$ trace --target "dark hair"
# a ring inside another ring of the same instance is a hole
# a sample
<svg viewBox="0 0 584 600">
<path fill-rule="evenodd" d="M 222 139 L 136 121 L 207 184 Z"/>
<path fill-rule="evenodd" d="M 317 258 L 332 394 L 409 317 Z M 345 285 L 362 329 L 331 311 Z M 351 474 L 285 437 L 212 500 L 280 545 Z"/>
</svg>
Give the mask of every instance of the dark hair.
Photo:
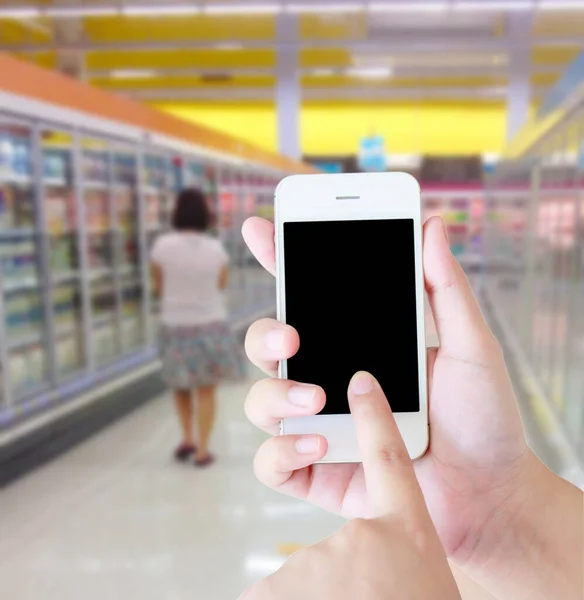
<svg viewBox="0 0 584 600">
<path fill-rule="evenodd" d="M 177 230 L 206 231 L 211 226 L 212 218 L 211 212 L 206 198 L 204 194 L 201 190 L 193 188 L 183 189 L 178 195 L 171 220 L 172 227 Z"/>
</svg>

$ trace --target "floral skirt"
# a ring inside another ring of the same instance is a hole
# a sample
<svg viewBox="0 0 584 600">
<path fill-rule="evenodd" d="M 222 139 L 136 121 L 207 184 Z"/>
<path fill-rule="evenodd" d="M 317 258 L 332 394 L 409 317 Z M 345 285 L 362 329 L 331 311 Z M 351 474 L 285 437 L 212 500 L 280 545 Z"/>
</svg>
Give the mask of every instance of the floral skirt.
<svg viewBox="0 0 584 600">
<path fill-rule="evenodd" d="M 162 325 L 160 331 L 160 353 L 163 366 L 162 374 L 167 385 L 172 389 L 190 389 L 215 385 L 226 380 L 237 380 L 243 377 L 244 367 L 243 352 L 228 324 L 223 321 L 208 324 L 192 326 L 174 326 Z"/>
</svg>

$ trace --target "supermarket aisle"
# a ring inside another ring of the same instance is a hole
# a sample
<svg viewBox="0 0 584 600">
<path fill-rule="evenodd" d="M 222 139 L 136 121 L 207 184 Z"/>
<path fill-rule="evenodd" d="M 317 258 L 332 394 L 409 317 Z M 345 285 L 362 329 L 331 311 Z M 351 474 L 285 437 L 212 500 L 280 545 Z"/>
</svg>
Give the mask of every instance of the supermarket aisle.
<svg viewBox="0 0 584 600">
<path fill-rule="evenodd" d="M 341 520 L 301 502 L 285 498 L 260 486 L 252 473 L 252 458 L 264 435 L 246 422 L 243 412 L 243 400 L 251 382 L 221 387 L 219 423 L 214 443 L 219 459 L 217 465 L 205 471 L 174 463 L 169 456 L 177 440 L 177 430 L 169 396 L 160 397 L 59 459 L 11 486 L 3 494 L 0 516 L 0 578 L 5 596 L 22 600 L 43 600 L 47 598 L 101 600 L 138 597 L 142 600 L 233 599 L 251 582 L 277 568 L 291 548 L 319 540 L 340 524 Z"/>
<path fill-rule="evenodd" d="M 227 385 L 220 388 L 218 426 L 213 445 L 219 457 L 217 465 L 205 471 L 174 463 L 170 455 L 179 437 L 169 395 L 163 395 L 55 461 L 15 483 L 4 492 L 0 514 L 0 580 L 9 596 L 21 600 L 42 600 L 46 598 L 100 600 L 138 597 L 142 600 L 233 599 L 251 582 L 277 568 L 295 547 L 317 541 L 340 525 L 342 520 L 299 501 L 285 498 L 263 487 L 254 478 L 251 459 L 264 436 L 247 423 L 243 411 L 243 401 L 251 383 L 262 374 L 256 371 L 247 383 Z M 434 329 L 429 324 L 429 343 L 436 343 Z"/>
</svg>

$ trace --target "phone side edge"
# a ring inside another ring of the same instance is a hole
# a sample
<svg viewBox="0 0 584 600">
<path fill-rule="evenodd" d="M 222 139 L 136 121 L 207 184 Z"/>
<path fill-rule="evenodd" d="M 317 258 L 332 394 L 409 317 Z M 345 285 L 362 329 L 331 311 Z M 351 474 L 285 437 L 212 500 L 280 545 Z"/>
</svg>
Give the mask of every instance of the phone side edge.
<svg viewBox="0 0 584 600">
<path fill-rule="evenodd" d="M 283 224 L 281 218 L 281 211 L 279 207 L 279 199 L 286 188 L 286 184 L 292 177 L 288 177 L 280 181 L 275 191 L 274 198 L 274 235 L 275 257 L 276 298 L 276 317 L 278 321 L 285 322 L 285 281 L 283 249 Z M 279 361 L 278 366 L 278 378 L 283 379 L 286 377 L 286 368 L 285 361 Z M 284 435 L 284 419 L 280 420 L 279 435 Z"/>
</svg>

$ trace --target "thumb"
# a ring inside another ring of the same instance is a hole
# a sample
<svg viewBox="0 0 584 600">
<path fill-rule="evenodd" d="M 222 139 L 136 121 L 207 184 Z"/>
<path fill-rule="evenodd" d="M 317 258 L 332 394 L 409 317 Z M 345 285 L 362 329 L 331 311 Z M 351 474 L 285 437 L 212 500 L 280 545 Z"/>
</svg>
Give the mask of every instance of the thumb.
<svg viewBox="0 0 584 600">
<path fill-rule="evenodd" d="M 414 471 L 412 462 L 388 402 L 379 384 L 371 374 L 359 371 L 351 380 L 348 393 L 351 412 L 356 428 L 366 482 L 371 498 L 375 516 L 379 517 L 391 514 L 398 514 L 404 517 L 427 513 L 423 496 Z"/>
<path fill-rule="evenodd" d="M 423 261 L 426 288 L 438 334 L 441 348 L 456 357 L 473 359 L 484 352 L 485 342 L 494 338 L 486 323 L 474 294 L 462 268 L 451 252 L 446 234 L 446 228 L 442 218 L 434 217 L 425 222 L 424 229 Z"/>
</svg>

